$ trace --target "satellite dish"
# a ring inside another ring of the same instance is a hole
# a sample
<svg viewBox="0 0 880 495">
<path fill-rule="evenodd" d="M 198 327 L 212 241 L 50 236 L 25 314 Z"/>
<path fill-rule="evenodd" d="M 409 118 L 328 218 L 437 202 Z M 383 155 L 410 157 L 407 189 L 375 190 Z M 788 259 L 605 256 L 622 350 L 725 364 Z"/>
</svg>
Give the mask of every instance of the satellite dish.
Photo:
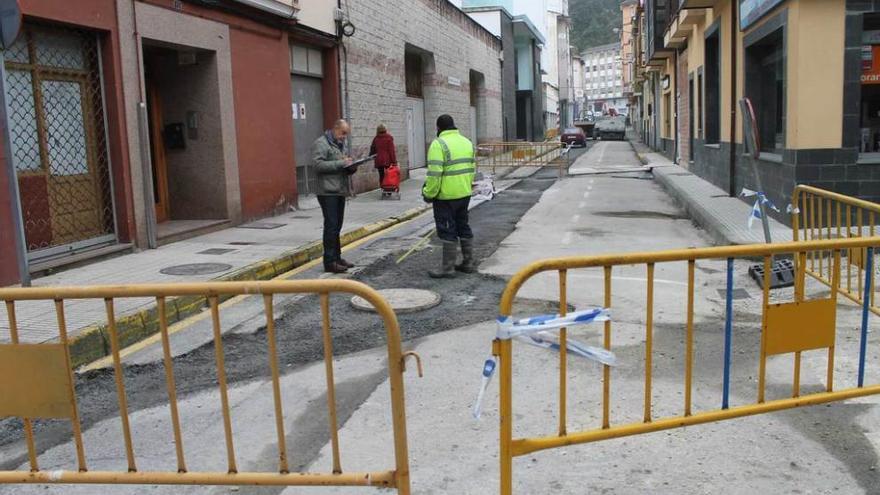
<svg viewBox="0 0 880 495">
<path fill-rule="evenodd" d="M 0 48 L 7 49 L 15 42 L 20 32 L 22 21 L 22 15 L 19 0 L 0 0 Z"/>
</svg>

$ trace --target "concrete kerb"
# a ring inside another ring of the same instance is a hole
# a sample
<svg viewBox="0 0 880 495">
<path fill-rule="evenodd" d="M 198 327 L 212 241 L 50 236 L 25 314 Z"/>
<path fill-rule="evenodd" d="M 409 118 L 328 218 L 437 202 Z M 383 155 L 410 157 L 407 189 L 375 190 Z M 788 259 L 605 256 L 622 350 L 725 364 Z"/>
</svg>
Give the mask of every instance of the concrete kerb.
<svg viewBox="0 0 880 495">
<path fill-rule="evenodd" d="M 217 278 L 213 281 L 269 280 L 321 257 L 323 253 L 321 241 L 314 241 L 273 258 L 254 263 Z M 111 351 L 110 345 L 109 326 L 105 324 L 96 324 L 83 329 L 70 340 L 70 355 L 72 367 L 77 368 L 110 355 Z M 128 346 L 159 332 L 159 316 L 157 306 L 151 306 L 116 318 L 116 327 L 122 348 Z M 341 245 L 347 245 L 403 222 L 413 219 L 431 208 L 427 205 L 410 209 L 397 216 L 391 217 L 345 232 L 341 237 Z M 208 304 L 207 298 L 200 296 L 186 296 L 167 300 L 168 313 L 167 317 L 169 326 L 203 311 Z M 232 297 L 221 297 L 221 302 Z"/>
</svg>

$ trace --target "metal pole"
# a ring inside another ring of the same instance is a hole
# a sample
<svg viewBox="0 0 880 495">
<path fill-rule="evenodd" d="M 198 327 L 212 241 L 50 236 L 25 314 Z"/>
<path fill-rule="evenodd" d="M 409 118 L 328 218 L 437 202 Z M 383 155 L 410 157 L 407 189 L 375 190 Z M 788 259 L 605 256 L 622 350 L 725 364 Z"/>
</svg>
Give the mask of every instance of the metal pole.
<svg viewBox="0 0 880 495">
<path fill-rule="evenodd" d="M 9 185 L 9 198 L 14 231 L 13 236 L 16 248 L 20 282 L 22 286 L 31 286 L 31 279 L 28 264 L 28 258 L 23 221 L 16 169 L 12 157 L 12 138 L 8 118 L 10 114 L 6 94 L 6 81 L 5 58 L 3 52 L 0 52 L 0 126 L 2 126 L 2 138 L 3 142 L 2 149 L 3 156 L 6 166 Z"/>
</svg>

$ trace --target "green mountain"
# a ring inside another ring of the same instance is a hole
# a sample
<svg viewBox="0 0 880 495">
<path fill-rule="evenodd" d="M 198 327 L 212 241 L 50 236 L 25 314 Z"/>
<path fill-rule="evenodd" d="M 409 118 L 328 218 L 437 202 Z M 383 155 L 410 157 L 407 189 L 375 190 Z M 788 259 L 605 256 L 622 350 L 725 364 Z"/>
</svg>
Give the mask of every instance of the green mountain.
<svg viewBox="0 0 880 495">
<path fill-rule="evenodd" d="M 569 0 L 569 13 L 572 19 L 572 24 L 570 33 L 571 43 L 581 51 L 591 47 L 615 42 L 619 40 L 619 35 L 612 30 L 616 27 L 620 29 L 622 22 L 620 7 L 620 0 Z"/>
</svg>

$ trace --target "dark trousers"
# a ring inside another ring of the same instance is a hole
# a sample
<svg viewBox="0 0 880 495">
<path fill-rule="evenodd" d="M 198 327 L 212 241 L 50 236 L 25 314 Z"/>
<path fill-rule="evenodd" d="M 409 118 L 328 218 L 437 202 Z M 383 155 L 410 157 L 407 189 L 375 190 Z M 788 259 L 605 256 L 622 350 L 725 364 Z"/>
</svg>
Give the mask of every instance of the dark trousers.
<svg viewBox="0 0 880 495">
<path fill-rule="evenodd" d="M 384 181 L 385 171 L 385 167 L 380 167 L 376 169 L 378 171 L 379 177 L 379 187 L 381 188 Z"/>
<path fill-rule="evenodd" d="M 438 237 L 443 240 L 455 242 L 461 239 L 469 239 L 473 238 L 473 234 L 468 222 L 468 209 L 470 197 L 453 200 L 433 200 L 433 210 Z"/>
<path fill-rule="evenodd" d="M 325 268 L 341 259 L 341 250 L 340 235 L 344 218 L 344 212 L 346 199 L 344 196 L 322 195 L 317 196 L 323 215 L 323 261 Z"/>
</svg>

